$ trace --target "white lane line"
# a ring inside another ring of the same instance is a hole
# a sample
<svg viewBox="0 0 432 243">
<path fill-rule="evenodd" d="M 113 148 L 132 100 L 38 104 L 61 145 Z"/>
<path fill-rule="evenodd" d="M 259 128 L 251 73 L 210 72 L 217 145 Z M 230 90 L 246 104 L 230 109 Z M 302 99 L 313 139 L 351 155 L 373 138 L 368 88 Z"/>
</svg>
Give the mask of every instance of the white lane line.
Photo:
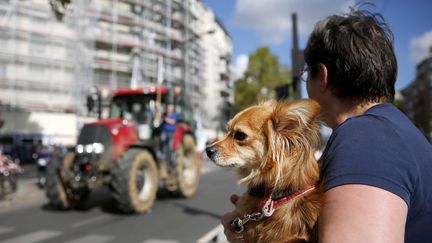
<svg viewBox="0 0 432 243">
<path fill-rule="evenodd" d="M 3 234 L 8 233 L 15 230 L 13 227 L 1 226 L 0 227 L 0 235 Z"/>
<path fill-rule="evenodd" d="M 179 241 L 171 240 L 155 239 L 149 239 L 143 242 L 141 243 L 179 243 Z"/>
<path fill-rule="evenodd" d="M 41 242 L 48 239 L 53 238 L 62 234 L 61 232 L 57 231 L 44 230 L 40 230 L 34 232 L 19 236 L 2 241 L 0 241 L 0 243 L 32 243 Z"/>
<path fill-rule="evenodd" d="M 197 240 L 197 243 L 203 243 L 218 242 L 222 243 L 223 242 L 228 242 L 223 232 L 224 232 L 223 227 L 220 223 L 219 225 L 218 225 L 203 236 Z"/>
<path fill-rule="evenodd" d="M 70 226 L 74 228 L 79 227 L 99 221 L 109 218 L 109 216 L 105 215 L 102 215 L 92 218 L 87 219 L 73 223 L 73 224 Z"/>
<path fill-rule="evenodd" d="M 104 243 L 110 241 L 114 238 L 113 236 L 109 236 L 92 234 L 67 242 L 68 243 Z"/>
</svg>

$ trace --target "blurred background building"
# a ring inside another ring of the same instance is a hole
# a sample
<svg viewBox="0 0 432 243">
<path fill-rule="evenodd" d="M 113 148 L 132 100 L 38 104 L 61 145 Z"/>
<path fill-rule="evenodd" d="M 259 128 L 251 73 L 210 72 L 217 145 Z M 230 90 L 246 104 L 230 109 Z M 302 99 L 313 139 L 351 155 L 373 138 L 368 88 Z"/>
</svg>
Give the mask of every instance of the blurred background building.
<svg viewBox="0 0 432 243">
<path fill-rule="evenodd" d="M 80 125 L 87 120 L 86 98 L 92 89 L 98 88 L 106 101 L 112 90 L 126 88 L 138 88 L 147 86 L 164 85 L 170 87 L 180 87 L 184 95 L 193 107 L 197 118 L 205 130 L 214 131 L 220 128 L 221 119 L 228 119 L 230 115 L 224 115 L 232 104 L 233 94 L 229 68 L 232 49 L 231 37 L 224 27 L 211 10 L 199 0 L 72 0 L 63 21 L 56 20 L 48 0 L 2 0 L 0 4 L 0 120 L 4 121 L 0 133 L 5 134 L 37 135 L 37 142 L 73 144 Z"/>
<path fill-rule="evenodd" d="M 416 76 L 415 80 L 408 86 L 401 91 L 403 98 L 402 109 L 406 114 L 423 133 L 430 142 L 432 142 L 432 48 L 431 46 L 429 56 L 417 65 Z"/>
</svg>

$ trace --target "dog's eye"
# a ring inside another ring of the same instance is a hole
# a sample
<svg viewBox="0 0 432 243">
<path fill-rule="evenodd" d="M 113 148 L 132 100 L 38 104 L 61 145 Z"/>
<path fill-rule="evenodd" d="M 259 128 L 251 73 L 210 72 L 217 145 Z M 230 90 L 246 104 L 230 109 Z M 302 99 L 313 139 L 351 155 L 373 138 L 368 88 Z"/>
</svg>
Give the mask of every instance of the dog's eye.
<svg viewBox="0 0 432 243">
<path fill-rule="evenodd" d="M 246 139 L 247 135 L 244 133 L 240 131 L 236 131 L 234 134 L 234 139 L 235 139 L 239 141 L 244 141 L 242 140 Z"/>
</svg>

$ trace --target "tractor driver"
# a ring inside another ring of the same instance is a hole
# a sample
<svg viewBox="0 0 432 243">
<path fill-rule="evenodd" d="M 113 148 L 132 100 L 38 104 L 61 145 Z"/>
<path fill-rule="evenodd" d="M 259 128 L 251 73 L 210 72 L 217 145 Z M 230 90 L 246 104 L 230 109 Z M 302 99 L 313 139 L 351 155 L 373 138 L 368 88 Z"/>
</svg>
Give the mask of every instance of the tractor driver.
<svg viewBox="0 0 432 243">
<path fill-rule="evenodd" d="M 173 147 L 172 149 L 174 138 L 174 134 L 176 129 L 177 115 L 175 111 L 174 110 L 174 105 L 172 104 L 168 104 L 167 107 L 166 111 L 163 117 L 163 121 L 161 129 L 161 136 L 163 151 L 165 155 L 166 162 L 173 167 L 174 163 L 174 159 L 172 158 L 173 152 Z"/>
</svg>

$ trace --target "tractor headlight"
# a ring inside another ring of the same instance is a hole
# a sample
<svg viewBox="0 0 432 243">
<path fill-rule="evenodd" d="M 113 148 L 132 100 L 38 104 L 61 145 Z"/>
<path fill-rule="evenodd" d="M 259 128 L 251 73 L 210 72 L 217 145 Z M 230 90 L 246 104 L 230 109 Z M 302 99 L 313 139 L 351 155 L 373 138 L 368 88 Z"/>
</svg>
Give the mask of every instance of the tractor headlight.
<svg viewBox="0 0 432 243">
<path fill-rule="evenodd" d="M 93 152 L 97 154 L 100 154 L 104 152 L 104 145 L 100 143 L 94 143 L 92 144 L 93 148 Z"/>
<path fill-rule="evenodd" d="M 89 154 L 93 152 L 93 145 L 92 144 L 88 144 L 86 145 L 85 146 L 85 152 Z"/>
<path fill-rule="evenodd" d="M 101 143 L 94 143 L 92 144 L 88 144 L 84 145 L 80 144 L 76 146 L 76 153 L 81 154 L 85 153 L 88 154 L 94 153 L 97 154 L 102 154 L 104 151 L 104 145 Z"/>
<path fill-rule="evenodd" d="M 84 152 L 84 146 L 80 144 L 78 144 L 75 149 L 76 151 L 76 153 L 81 154 Z"/>
</svg>

